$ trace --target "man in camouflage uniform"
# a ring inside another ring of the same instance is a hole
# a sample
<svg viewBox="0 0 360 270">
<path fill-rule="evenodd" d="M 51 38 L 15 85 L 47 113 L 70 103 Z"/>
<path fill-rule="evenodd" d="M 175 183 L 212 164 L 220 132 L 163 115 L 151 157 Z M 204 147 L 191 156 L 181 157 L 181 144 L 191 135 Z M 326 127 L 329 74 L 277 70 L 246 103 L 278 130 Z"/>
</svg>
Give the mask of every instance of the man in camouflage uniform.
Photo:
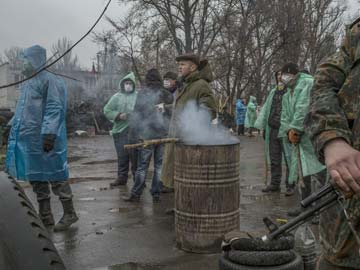
<svg viewBox="0 0 360 270">
<path fill-rule="evenodd" d="M 350 199 L 346 201 L 346 207 L 356 230 L 360 235 L 360 114 L 360 18 L 347 28 L 342 47 L 331 57 L 319 65 L 315 78 L 315 83 L 311 93 L 310 111 L 306 121 L 307 131 L 311 138 L 320 160 L 326 164 L 329 174 L 336 185 L 344 192 L 352 191 L 355 195 Z M 360 269 L 359 246 L 351 232 L 344 215 L 340 207 L 334 207 L 322 214 L 320 221 L 320 237 L 322 244 L 322 255 L 319 262 L 318 269 Z"/>
</svg>

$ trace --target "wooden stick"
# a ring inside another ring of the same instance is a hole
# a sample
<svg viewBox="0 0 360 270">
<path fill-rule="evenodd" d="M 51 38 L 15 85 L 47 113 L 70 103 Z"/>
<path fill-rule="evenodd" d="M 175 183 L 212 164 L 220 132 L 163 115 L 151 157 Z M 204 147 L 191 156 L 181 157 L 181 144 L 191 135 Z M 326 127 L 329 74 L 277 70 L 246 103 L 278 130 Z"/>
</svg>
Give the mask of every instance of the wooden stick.
<svg viewBox="0 0 360 270">
<path fill-rule="evenodd" d="M 141 143 L 124 145 L 124 149 L 131 149 L 140 148 L 144 148 L 150 145 L 154 145 L 170 143 L 174 143 L 179 141 L 179 139 L 175 138 L 165 138 L 163 139 L 145 140 Z"/>
<path fill-rule="evenodd" d="M 92 117 L 94 121 L 96 129 L 97 132 L 100 133 L 100 129 L 98 123 L 96 119 L 95 114 L 94 112 L 91 112 Z"/>
</svg>

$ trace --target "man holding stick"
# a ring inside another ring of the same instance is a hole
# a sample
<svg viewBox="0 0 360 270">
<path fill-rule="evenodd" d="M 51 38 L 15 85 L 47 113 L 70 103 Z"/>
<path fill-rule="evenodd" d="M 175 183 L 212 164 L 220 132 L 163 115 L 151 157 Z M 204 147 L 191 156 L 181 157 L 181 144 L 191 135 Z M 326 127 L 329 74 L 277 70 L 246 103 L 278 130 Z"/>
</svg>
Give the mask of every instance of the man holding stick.
<svg viewBox="0 0 360 270">
<path fill-rule="evenodd" d="M 153 140 L 166 138 L 168 133 L 169 115 L 166 111 L 165 105 L 173 103 L 173 95 L 163 87 L 162 79 L 157 69 L 151 69 L 146 73 L 145 84 L 145 88 L 139 92 L 134 109 L 130 116 L 130 134 L 131 140 L 140 142 L 146 140 Z M 154 156 L 154 171 L 151 189 L 151 193 L 153 197 L 153 202 L 160 202 L 160 178 L 163 156 L 163 144 L 152 144 L 139 149 L 138 158 L 138 166 L 135 175 L 135 182 L 130 194 L 122 199 L 128 202 L 138 202 L 145 186 L 145 180 L 152 156 Z"/>
</svg>

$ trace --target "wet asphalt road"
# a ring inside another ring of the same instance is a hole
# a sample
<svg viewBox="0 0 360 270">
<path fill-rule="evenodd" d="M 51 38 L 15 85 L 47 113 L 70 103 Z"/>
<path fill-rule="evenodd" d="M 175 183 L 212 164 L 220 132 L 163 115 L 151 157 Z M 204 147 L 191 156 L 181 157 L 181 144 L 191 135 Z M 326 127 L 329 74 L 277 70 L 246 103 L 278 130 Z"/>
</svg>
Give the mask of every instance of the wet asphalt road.
<svg viewBox="0 0 360 270">
<path fill-rule="evenodd" d="M 69 270 L 140 270 L 144 269 L 153 270 L 205 270 L 218 269 L 218 260 L 219 254 L 205 255 L 192 254 L 184 252 L 175 248 L 174 217 L 165 213 L 166 209 L 173 206 L 173 194 L 166 194 L 162 196 L 160 204 L 153 204 L 149 191 L 150 181 L 139 203 L 126 203 L 121 200 L 121 196 L 127 194 L 132 185 L 131 179 L 127 186 L 116 189 L 109 189 L 109 184 L 114 178 L 116 174 L 116 158 L 112 138 L 108 136 L 98 136 L 94 138 L 74 138 L 69 140 L 69 158 L 71 178 L 75 205 L 80 218 L 79 222 L 67 232 L 52 234 L 53 241 Z M 241 176 L 240 229 L 256 235 L 265 232 L 262 220 L 264 214 L 273 218 L 286 218 L 286 212 L 288 208 L 296 205 L 296 196 L 289 198 L 284 196 L 284 188 L 281 194 L 262 195 L 261 190 L 264 184 L 264 147 L 262 137 L 253 138 L 241 137 Z M 59 201 L 53 195 L 52 204 L 56 221 L 60 218 L 62 213 Z M 30 187 L 25 190 L 36 206 L 36 201 Z"/>
</svg>

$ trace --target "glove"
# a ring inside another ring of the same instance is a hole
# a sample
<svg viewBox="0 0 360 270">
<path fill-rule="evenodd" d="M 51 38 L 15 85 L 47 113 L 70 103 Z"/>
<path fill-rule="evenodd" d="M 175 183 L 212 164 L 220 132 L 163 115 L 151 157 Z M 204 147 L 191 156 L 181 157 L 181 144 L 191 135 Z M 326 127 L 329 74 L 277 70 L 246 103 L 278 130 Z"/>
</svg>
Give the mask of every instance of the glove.
<svg viewBox="0 0 360 270">
<path fill-rule="evenodd" d="M 288 137 L 289 141 L 293 144 L 298 144 L 300 142 L 301 138 L 301 133 L 293 129 L 291 129 L 288 133 Z"/>
<path fill-rule="evenodd" d="M 52 134 L 44 134 L 43 137 L 43 148 L 44 152 L 48 152 L 47 153 L 53 150 L 54 148 L 55 143 L 56 135 Z"/>
<path fill-rule="evenodd" d="M 116 118 L 117 121 L 126 121 L 128 116 L 126 113 L 119 113 Z"/>
<path fill-rule="evenodd" d="M 266 132 L 265 128 L 262 132 L 262 136 L 265 141 L 266 139 Z"/>
<path fill-rule="evenodd" d="M 164 113 L 165 111 L 165 104 L 163 103 L 159 103 L 161 104 L 157 104 L 156 107 L 157 111 L 160 113 Z"/>
</svg>

